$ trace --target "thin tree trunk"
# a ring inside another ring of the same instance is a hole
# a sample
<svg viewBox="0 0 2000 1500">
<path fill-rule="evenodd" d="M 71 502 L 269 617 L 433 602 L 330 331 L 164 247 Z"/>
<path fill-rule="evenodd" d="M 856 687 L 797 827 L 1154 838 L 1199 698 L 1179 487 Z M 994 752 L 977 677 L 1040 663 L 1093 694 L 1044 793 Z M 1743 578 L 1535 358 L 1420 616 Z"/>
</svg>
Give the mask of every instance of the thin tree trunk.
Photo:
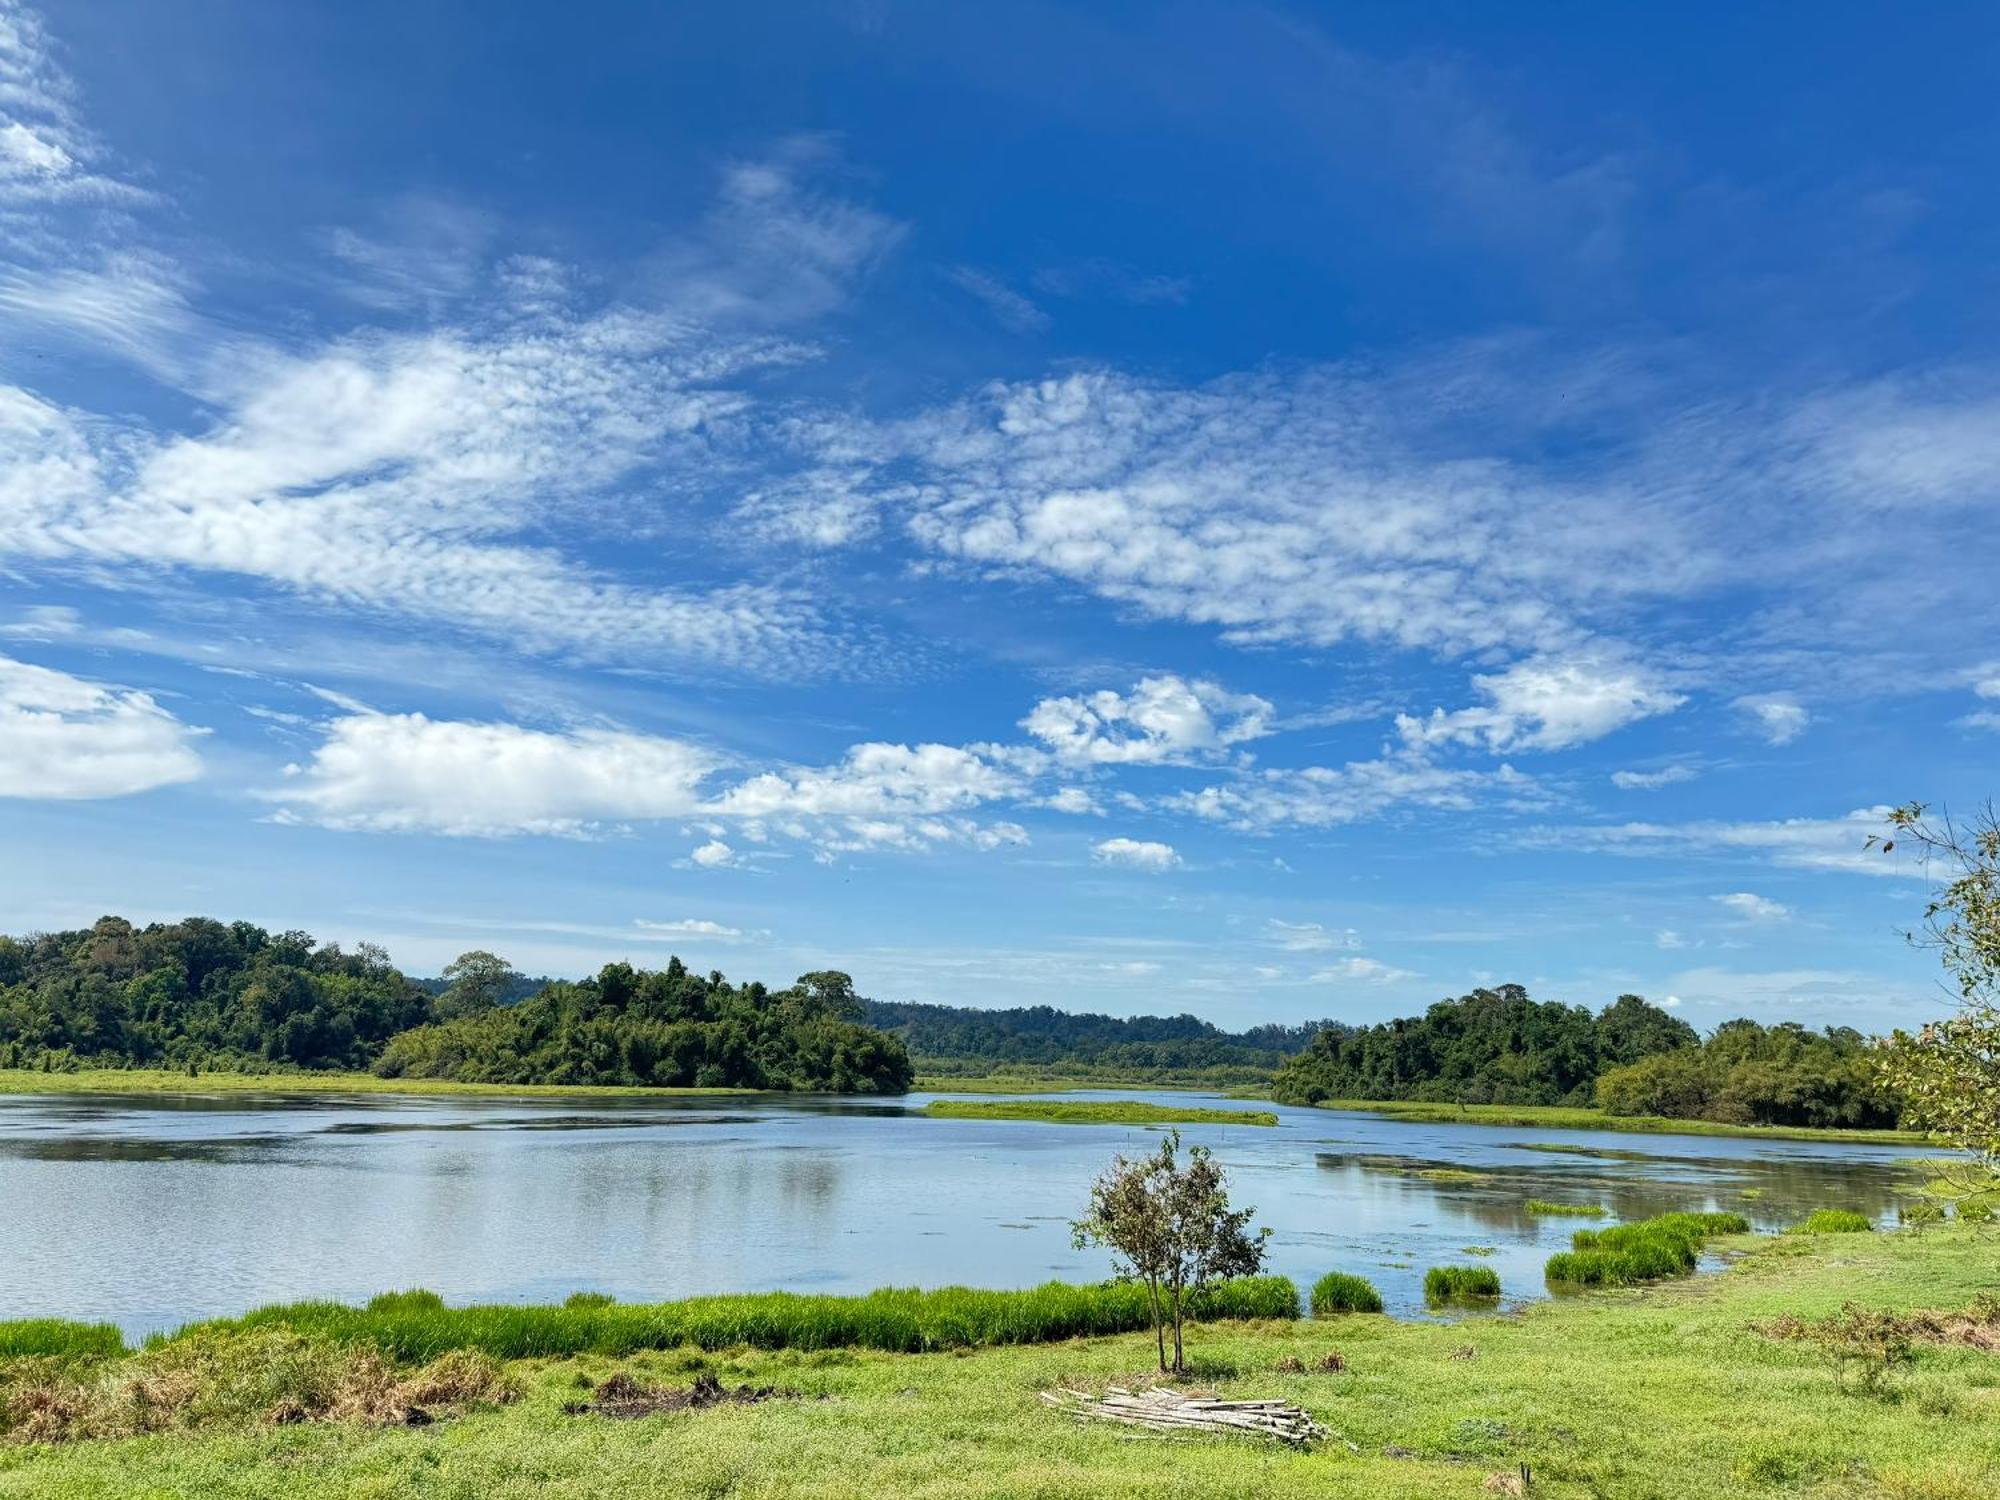
<svg viewBox="0 0 2000 1500">
<path fill-rule="evenodd" d="M 1176 1375 L 1185 1375 L 1183 1342 L 1183 1326 L 1184 1310 L 1182 1288 L 1174 1287 L 1171 1291 L 1174 1354 L 1172 1372 Z"/>
<path fill-rule="evenodd" d="M 1157 1277 L 1148 1276 L 1148 1284 L 1149 1298 L 1153 1323 L 1155 1329 L 1159 1368 L 1163 1373 L 1168 1371 L 1165 1344 L 1164 1324 Z"/>
</svg>

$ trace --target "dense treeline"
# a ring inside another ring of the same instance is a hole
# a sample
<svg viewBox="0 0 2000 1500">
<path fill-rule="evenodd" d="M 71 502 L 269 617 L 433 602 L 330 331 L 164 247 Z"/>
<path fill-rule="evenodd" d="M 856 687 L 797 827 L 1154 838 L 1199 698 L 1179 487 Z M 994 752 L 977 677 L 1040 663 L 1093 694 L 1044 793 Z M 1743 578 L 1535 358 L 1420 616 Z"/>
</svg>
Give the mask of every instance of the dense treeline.
<svg viewBox="0 0 2000 1500">
<path fill-rule="evenodd" d="M 74 1064 L 357 1069 L 368 1065 L 394 1033 L 433 1018 L 435 1000 L 394 968 L 382 950 L 366 943 L 349 951 L 296 931 L 273 934 L 248 923 L 195 919 L 138 928 L 122 918 L 106 917 L 87 930 L 0 938 L 0 1066 L 62 1067 Z"/>
<path fill-rule="evenodd" d="M 368 1069 L 387 1075 L 514 1083 L 592 1083 L 888 1092 L 907 1089 L 912 1071 L 902 1042 L 860 1024 L 861 1004 L 845 974 L 811 973 L 786 991 L 693 975 L 676 959 L 657 973 L 614 964 L 583 983 L 550 982 L 511 1005 L 530 984 L 492 953 L 470 952 L 447 967 L 440 982 L 414 980 L 397 971 L 381 948 L 362 943 L 349 952 L 300 932 L 270 933 L 249 923 L 195 919 L 141 928 L 108 916 L 89 929 L 0 939 L 0 1068 L 157 1067 L 236 1071 Z"/>
<path fill-rule="evenodd" d="M 1328 1028 L 1279 1070 L 1273 1082 L 1273 1097 L 1284 1103 L 1315 1103 L 1328 1099 L 1411 1100 L 1534 1105 L 1592 1104 L 1598 1077 L 1608 1069 L 1699 1045 L 1694 1029 L 1637 996 L 1625 995 L 1603 1010 L 1533 1000 L 1521 986 L 1509 984 L 1433 1004 L 1425 1015 L 1356 1028 Z"/>
<path fill-rule="evenodd" d="M 928 1074 L 1041 1069 L 1104 1073 L 1204 1075 L 1221 1082 L 1265 1078 L 1333 1022 L 1262 1026 L 1232 1034 L 1191 1015 L 1120 1018 L 1090 1013 L 1069 1013 L 1046 1006 L 991 1010 L 918 1003 L 865 1001 L 864 1019 L 901 1038 Z"/>
<path fill-rule="evenodd" d="M 1884 1086 L 1871 1060 L 1869 1039 L 1849 1027 L 1813 1032 L 1793 1022 L 1769 1028 L 1746 1019 L 1724 1023 L 1700 1046 L 1667 1051 L 1607 1072 L 1596 1084 L 1596 1100 L 1609 1114 L 1656 1115 L 1740 1124 L 1871 1128 L 1896 1126 L 1902 1108 L 1899 1099 Z"/>
<path fill-rule="evenodd" d="M 621 963 L 606 966 L 593 980 L 551 983 L 518 1004 L 492 1007 L 392 1037 L 374 1069 L 380 1075 L 476 1082 L 722 1087 L 885 1093 L 907 1091 L 913 1073 L 903 1042 L 858 1022 L 863 1009 L 848 976 L 833 970 L 808 974 L 790 989 L 772 993 L 760 984 L 732 985 L 719 973 L 696 975 L 674 958 L 663 971 L 642 971 Z"/>
</svg>

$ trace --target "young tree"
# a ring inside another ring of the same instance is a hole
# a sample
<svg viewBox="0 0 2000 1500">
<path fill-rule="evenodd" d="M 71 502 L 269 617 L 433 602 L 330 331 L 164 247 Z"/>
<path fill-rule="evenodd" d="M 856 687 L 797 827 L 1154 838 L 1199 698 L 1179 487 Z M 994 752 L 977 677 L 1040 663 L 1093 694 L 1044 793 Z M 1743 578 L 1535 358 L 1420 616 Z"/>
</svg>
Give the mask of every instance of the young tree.
<svg viewBox="0 0 2000 1500">
<path fill-rule="evenodd" d="M 1960 1196 L 1987 1196 L 2000 1189 L 2000 815 L 1990 803 L 1965 824 L 1913 802 L 1890 814 L 1891 834 L 1869 842 L 1888 853 L 1900 842 L 1914 844 L 1933 885 L 1921 931 L 1908 934 L 1912 942 L 1937 951 L 1960 1001 L 1959 1013 L 1909 1034 L 1896 1031 L 1878 1053 L 1882 1078 L 1906 1099 L 1909 1118 L 1971 1156 L 1971 1171 L 1952 1175 L 1951 1183 Z"/>
<path fill-rule="evenodd" d="M 1072 1225 L 1076 1247 L 1097 1243 L 1111 1248 L 1119 1277 L 1143 1282 L 1147 1288 L 1161 1371 L 1184 1375 L 1183 1326 L 1190 1301 L 1214 1280 L 1256 1273 L 1263 1266 L 1270 1229 L 1247 1231 L 1255 1209 L 1231 1210 L 1223 1172 L 1204 1146 L 1191 1147 L 1184 1167 L 1177 1162 L 1179 1131 L 1169 1131 L 1154 1154 L 1130 1161 L 1120 1154 L 1092 1186 L 1088 1215 Z M 1172 1334 L 1172 1361 L 1167 1360 L 1167 1330 Z"/>
</svg>

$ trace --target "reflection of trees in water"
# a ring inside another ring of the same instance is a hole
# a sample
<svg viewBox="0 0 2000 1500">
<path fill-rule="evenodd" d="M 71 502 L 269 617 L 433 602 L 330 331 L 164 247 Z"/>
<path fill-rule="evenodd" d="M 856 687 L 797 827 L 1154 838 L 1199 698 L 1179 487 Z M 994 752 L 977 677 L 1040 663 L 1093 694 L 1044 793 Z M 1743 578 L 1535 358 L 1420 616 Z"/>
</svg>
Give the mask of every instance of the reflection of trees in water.
<svg viewBox="0 0 2000 1500">
<path fill-rule="evenodd" d="M 1877 1219 L 1893 1215 L 1917 1181 L 1912 1170 L 1892 1163 L 1792 1158 L 1654 1157 L 1642 1163 L 1538 1166 L 1486 1165 L 1470 1168 L 1448 1161 L 1389 1155 L 1317 1153 L 1317 1167 L 1343 1174 L 1343 1187 L 1367 1197 L 1393 1196 L 1410 1203 L 1411 1213 L 1433 1205 L 1462 1214 L 1484 1228 L 1532 1238 L 1550 1221 L 1524 1212 L 1529 1197 L 1605 1206 L 1611 1219 L 1634 1220 L 1672 1211 L 1720 1209 L 1743 1213 L 1759 1231 L 1784 1229 L 1819 1207 L 1847 1207 Z M 1476 1172 L 1472 1180 L 1426 1177 L 1423 1172 Z"/>
</svg>

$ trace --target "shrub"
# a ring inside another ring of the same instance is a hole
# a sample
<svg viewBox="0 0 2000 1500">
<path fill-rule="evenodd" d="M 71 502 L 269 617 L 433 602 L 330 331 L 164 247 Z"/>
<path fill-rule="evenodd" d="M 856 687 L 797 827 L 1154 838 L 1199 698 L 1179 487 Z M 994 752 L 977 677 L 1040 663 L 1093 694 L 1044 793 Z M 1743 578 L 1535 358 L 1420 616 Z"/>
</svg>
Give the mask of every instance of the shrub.
<svg viewBox="0 0 2000 1500">
<path fill-rule="evenodd" d="M 1426 1301 L 1434 1305 L 1447 1302 L 1497 1297 L 1501 1290 L 1498 1274 L 1489 1266 L 1442 1266 L 1427 1269 L 1424 1282 Z"/>
<path fill-rule="evenodd" d="M 1956 1207 L 1956 1217 L 1963 1223 L 1989 1223 L 1995 1218 L 1995 1208 L 1990 1200 L 1983 1198 L 1969 1198 L 1958 1203 Z"/>
<path fill-rule="evenodd" d="M 1376 1313 L 1383 1311 L 1383 1302 L 1377 1290 L 1364 1278 L 1347 1273 L 1329 1272 L 1314 1284 L 1310 1298 L 1311 1311 L 1315 1317 L 1351 1312 Z"/>
<path fill-rule="evenodd" d="M 1531 1216 L 1565 1216 L 1602 1218 L 1608 1211 L 1598 1204 L 1577 1204 L 1530 1198 L 1524 1204 L 1524 1211 Z"/>
<path fill-rule="evenodd" d="M 1822 1209 L 1814 1212 L 1798 1224 L 1789 1229 L 1786 1233 L 1811 1235 L 1866 1232 L 1873 1231 L 1873 1222 L 1869 1217 L 1856 1211 L 1839 1209 Z"/>
<path fill-rule="evenodd" d="M 162 1344 L 206 1328 L 283 1328 L 344 1344 L 367 1343 L 400 1362 L 424 1361 L 455 1349 L 477 1349 L 501 1360 L 591 1354 L 612 1357 L 689 1345 L 711 1350 L 741 1346 L 811 1350 L 857 1347 L 903 1352 L 1041 1342 L 1149 1328 L 1152 1316 L 1144 1286 L 1130 1282 L 1080 1285 L 1052 1282 L 1022 1291 L 890 1288 L 855 1297 L 774 1293 L 706 1297 L 666 1303 L 589 1305 L 578 1307 L 489 1305 L 455 1308 L 425 1304 L 381 1310 L 321 1301 L 277 1305 L 154 1341 Z M 1189 1299 L 1189 1316 L 1202 1321 L 1299 1317 L 1299 1291 L 1287 1277 L 1246 1277 L 1215 1284 Z"/>
<path fill-rule="evenodd" d="M 1820 1351 L 1834 1367 L 1836 1385 L 1847 1391 L 1850 1373 L 1856 1378 L 1856 1392 L 1868 1396 L 1885 1395 L 1892 1372 L 1914 1362 L 1916 1335 L 1926 1327 L 1922 1314 L 1911 1317 L 1865 1308 L 1848 1301 L 1837 1314 L 1813 1321 L 1784 1316 L 1762 1330 L 1771 1337 L 1807 1343 Z"/>
</svg>

